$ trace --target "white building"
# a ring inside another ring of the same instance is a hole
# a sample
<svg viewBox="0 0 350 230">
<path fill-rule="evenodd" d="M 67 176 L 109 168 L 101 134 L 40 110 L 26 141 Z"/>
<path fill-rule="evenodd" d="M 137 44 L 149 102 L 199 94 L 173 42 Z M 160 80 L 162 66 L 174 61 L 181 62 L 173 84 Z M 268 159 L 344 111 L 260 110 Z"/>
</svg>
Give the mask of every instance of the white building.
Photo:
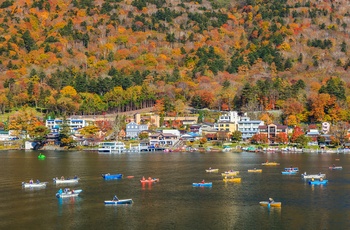
<svg viewBox="0 0 350 230">
<path fill-rule="evenodd" d="M 240 120 L 240 116 L 239 116 L 237 111 L 229 111 L 224 113 L 219 117 L 218 122 L 228 122 L 238 124 L 238 123 Z"/>
<path fill-rule="evenodd" d="M 250 118 L 248 117 L 241 117 L 239 122 L 238 123 L 238 132 L 239 130 L 242 134 L 242 140 L 246 140 L 250 138 L 257 133 L 258 133 L 259 127 L 260 126 L 264 125 L 264 122 L 259 120 L 250 120 Z"/>
<path fill-rule="evenodd" d="M 172 134 L 178 137 L 178 139 L 181 135 L 179 130 L 174 129 L 171 129 L 167 130 L 162 130 L 162 133 L 167 134 Z"/>
<path fill-rule="evenodd" d="M 148 130 L 148 125 L 144 124 L 142 124 L 140 125 L 134 122 L 131 122 L 126 125 L 126 137 L 131 138 L 137 138 L 140 132 L 146 130 Z"/>
<path fill-rule="evenodd" d="M 59 132 L 62 128 L 63 123 L 64 125 L 64 120 L 60 119 L 49 119 L 47 120 L 46 121 L 46 127 L 48 127 L 49 128 L 51 133 L 59 133 Z M 70 127 L 71 133 L 76 133 L 77 130 L 87 126 L 87 124 L 85 120 L 83 119 L 67 119 L 66 122 L 69 127 Z"/>
</svg>

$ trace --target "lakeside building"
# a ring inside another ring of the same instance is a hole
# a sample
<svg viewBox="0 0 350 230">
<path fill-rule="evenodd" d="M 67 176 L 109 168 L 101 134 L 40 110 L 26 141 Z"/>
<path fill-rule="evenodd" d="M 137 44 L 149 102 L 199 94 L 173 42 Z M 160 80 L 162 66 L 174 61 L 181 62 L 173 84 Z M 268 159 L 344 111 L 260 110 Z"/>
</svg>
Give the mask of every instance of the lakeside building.
<svg viewBox="0 0 350 230">
<path fill-rule="evenodd" d="M 179 137 L 173 134 L 169 133 L 162 133 L 158 132 L 160 133 L 154 133 L 149 135 L 149 142 L 150 146 L 156 147 L 167 146 L 172 146 L 177 142 L 179 141 Z"/>
<path fill-rule="evenodd" d="M 62 125 L 63 125 L 65 121 L 69 127 L 72 134 L 76 133 L 77 131 L 78 130 L 88 125 L 88 124 L 85 119 L 72 119 L 68 118 L 66 121 L 62 120 L 63 119 L 50 119 L 46 120 L 46 127 L 49 128 L 51 133 L 60 133 L 58 132 L 62 129 Z"/>
<path fill-rule="evenodd" d="M 287 137 L 288 133 L 288 126 L 284 125 L 274 124 L 270 124 L 268 125 L 262 125 L 258 127 L 258 133 L 267 135 L 267 137 L 269 141 L 270 144 L 272 144 L 276 142 L 276 138 L 278 135 L 284 133 Z"/>
<path fill-rule="evenodd" d="M 145 130 L 148 130 L 148 125 L 144 124 L 138 124 L 135 122 L 131 122 L 126 125 L 126 137 L 129 138 L 137 138 L 140 133 Z"/>
<path fill-rule="evenodd" d="M 264 122 L 259 120 L 250 120 L 250 118 L 248 117 L 241 117 L 239 122 L 238 123 L 238 132 L 239 130 L 242 134 L 242 140 L 247 140 L 251 138 L 254 135 L 258 133 L 258 130 L 259 126 L 263 126 L 264 124 Z"/>
</svg>

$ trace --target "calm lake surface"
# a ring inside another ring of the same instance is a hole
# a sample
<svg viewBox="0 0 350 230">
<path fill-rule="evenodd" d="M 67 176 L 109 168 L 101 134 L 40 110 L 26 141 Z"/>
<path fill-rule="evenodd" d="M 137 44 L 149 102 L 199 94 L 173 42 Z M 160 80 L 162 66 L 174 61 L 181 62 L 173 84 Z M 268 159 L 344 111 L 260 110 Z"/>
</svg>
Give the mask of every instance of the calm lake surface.
<svg viewBox="0 0 350 230">
<path fill-rule="evenodd" d="M 101 154 L 94 152 L 41 152 L 47 156 L 45 160 L 37 160 L 38 151 L 1 151 L 0 156 L 0 229 L 211 229 L 350 229 L 350 154 L 304 154 L 250 153 L 246 152 L 238 153 L 153 153 Z M 56 186 L 51 179 L 55 177 L 72 177 L 76 174 L 81 178 L 79 184 L 69 187 L 73 189 L 84 189 L 80 196 L 76 198 L 57 199 L 55 195 L 58 189 L 68 186 Z M 299 176 L 305 171 L 310 174 L 325 173 L 329 183 L 324 186 L 311 186 Z M 241 183 L 224 183 L 220 173 L 230 169 L 240 171 Z M 120 199 L 133 198 L 134 204 L 125 206 L 112 206 L 104 205 L 104 200 L 110 200 L 115 193 Z M 31 179 L 50 182 L 45 189 L 24 189 L 21 185 L 22 180 L 27 182 Z M 282 202 L 282 208 L 269 208 L 259 206 L 259 201 L 265 201 L 270 197 Z M 123 173 L 124 179 L 106 181 L 101 177 L 101 173 Z M 192 188 L 192 182 L 199 182 L 204 179 L 214 184 L 212 188 Z M 300 171 L 297 175 L 280 175 L 283 169 L 290 166 L 299 167 Z M 159 183 L 140 185 L 141 176 L 161 178 Z M 281 166 L 260 166 L 267 160 L 280 162 Z M 332 171 L 327 168 L 333 164 L 343 166 L 343 170 Z M 219 173 L 205 173 L 208 167 L 219 168 Z M 262 168 L 263 173 L 248 173 L 247 169 Z M 128 175 L 136 176 L 127 180 Z"/>
</svg>

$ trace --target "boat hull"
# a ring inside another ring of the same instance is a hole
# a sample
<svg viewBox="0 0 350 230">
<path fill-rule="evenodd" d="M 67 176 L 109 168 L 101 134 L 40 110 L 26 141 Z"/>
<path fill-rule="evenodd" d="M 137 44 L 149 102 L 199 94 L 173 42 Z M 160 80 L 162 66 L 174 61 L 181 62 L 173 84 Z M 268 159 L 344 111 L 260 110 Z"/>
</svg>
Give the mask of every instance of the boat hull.
<svg viewBox="0 0 350 230">
<path fill-rule="evenodd" d="M 71 184 L 78 183 L 80 178 L 74 179 L 65 179 L 67 180 L 63 179 L 64 180 L 60 179 L 57 179 L 55 178 L 53 179 L 54 183 L 59 184 Z"/>
<path fill-rule="evenodd" d="M 282 173 L 281 171 L 282 175 L 294 175 L 298 173 L 295 171 L 282 171 Z"/>
<path fill-rule="evenodd" d="M 309 181 L 309 184 L 312 185 L 323 185 L 328 183 L 328 180 L 322 180 L 324 181 L 316 180 L 314 181 Z"/>
<path fill-rule="evenodd" d="M 124 200 L 113 201 L 115 200 L 110 200 L 104 201 L 104 204 L 109 205 L 118 205 L 127 204 L 131 204 L 133 203 L 132 199 L 122 199 Z"/>
<path fill-rule="evenodd" d="M 209 183 L 194 183 L 192 184 L 194 188 L 195 187 L 212 187 L 212 182 L 207 182 Z"/>
<path fill-rule="evenodd" d="M 218 172 L 220 170 L 218 169 L 207 169 L 206 172 Z"/>
<path fill-rule="evenodd" d="M 342 170 L 342 166 L 336 166 L 332 167 L 332 166 L 328 168 L 331 170 Z"/>
<path fill-rule="evenodd" d="M 106 180 L 108 180 L 121 179 L 123 175 L 121 174 L 112 174 L 106 173 L 108 174 L 102 174 L 102 177 Z"/>
<path fill-rule="evenodd" d="M 226 182 L 241 182 L 241 178 L 226 178 L 228 179 L 224 178 L 223 181 Z"/>
<path fill-rule="evenodd" d="M 279 207 L 281 207 L 281 202 L 274 202 L 270 203 L 267 201 L 263 201 L 259 202 L 259 205 L 262 206 Z"/>
<path fill-rule="evenodd" d="M 45 188 L 48 182 L 34 183 L 30 184 L 32 183 L 26 183 L 22 182 L 22 186 L 25 188 Z"/>
<path fill-rule="evenodd" d="M 248 169 L 248 172 L 261 173 L 262 173 L 262 169 Z"/>
<path fill-rule="evenodd" d="M 280 163 L 274 162 L 265 162 L 267 163 L 263 163 L 260 165 L 269 166 L 275 166 L 280 165 Z"/>
<path fill-rule="evenodd" d="M 56 192 L 56 197 L 59 198 L 64 198 L 75 197 L 79 196 L 82 191 L 81 189 L 76 189 L 78 190 L 73 190 L 69 192 L 64 193 L 66 192 L 61 193 L 63 194 L 57 193 Z"/>
</svg>

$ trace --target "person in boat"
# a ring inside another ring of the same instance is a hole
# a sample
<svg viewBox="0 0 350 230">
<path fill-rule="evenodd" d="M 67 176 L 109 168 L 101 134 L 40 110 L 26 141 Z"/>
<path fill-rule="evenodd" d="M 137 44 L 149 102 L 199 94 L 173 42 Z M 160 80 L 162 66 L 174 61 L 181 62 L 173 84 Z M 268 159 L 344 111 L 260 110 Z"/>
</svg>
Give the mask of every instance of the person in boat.
<svg viewBox="0 0 350 230">
<path fill-rule="evenodd" d="M 335 164 L 333 164 L 333 167 L 335 167 Z"/>
<path fill-rule="evenodd" d="M 61 180 L 64 180 L 64 176 L 61 176 Z"/>
<path fill-rule="evenodd" d="M 209 167 L 209 171 L 210 170 L 213 168 Z"/>
<path fill-rule="evenodd" d="M 148 177 L 148 180 L 151 181 L 153 179 L 150 177 Z"/>
<path fill-rule="evenodd" d="M 78 178 L 76 174 L 74 177 L 74 179 L 77 179 Z"/>
<path fill-rule="evenodd" d="M 37 179 L 36 182 L 38 184 L 41 182 Z"/>
<path fill-rule="evenodd" d="M 271 198 L 269 198 L 269 202 L 270 204 L 274 202 L 275 201 Z"/>
<path fill-rule="evenodd" d="M 321 183 L 323 180 L 322 176 L 320 179 Z"/>
<path fill-rule="evenodd" d="M 145 180 L 145 177 L 143 175 L 142 180 Z"/>
<path fill-rule="evenodd" d="M 33 184 L 33 179 L 32 179 L 28 182 L 31 184 Z"/>
<path fill-rule="evenodd" d="M 58 192 L 60 194 L 64 193 L 63 192 L 61 187 Z"/>
<path fill-rule="evenodd" d="M 266 160 L 266 163 L 268 163 L 268 160 Z"/>
<path fill-rule="evenodd" d="M 205 182 L 204 178 L 201 183 L 204 184 Z"/>
<path fill-rule="evenodd" d="M 314 178 L 310 179 L 313 181 L 314 181 Z"/>
<path fill-rule="evenodd" d="M 117 196 L 115 195 L 114 194 L 113 201 L 118 201 L 119 200 Z"/>
</svg>

